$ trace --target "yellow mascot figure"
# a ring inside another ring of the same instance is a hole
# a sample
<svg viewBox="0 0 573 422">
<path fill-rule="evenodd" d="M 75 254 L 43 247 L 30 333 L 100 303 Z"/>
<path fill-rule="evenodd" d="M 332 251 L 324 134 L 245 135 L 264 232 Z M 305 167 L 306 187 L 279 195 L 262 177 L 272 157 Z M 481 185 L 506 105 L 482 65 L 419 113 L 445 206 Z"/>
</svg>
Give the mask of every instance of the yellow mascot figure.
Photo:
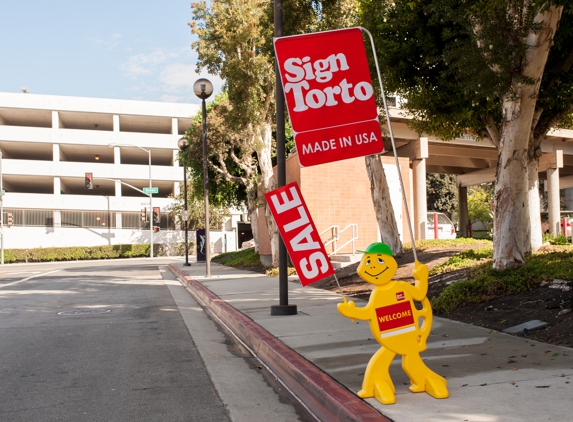
<svg viewBox="0 0 573 422">
<path fill-rule="evenodd" d="M 374 397 L 383 404 L 395 404 L 395 388 L 389 373 L 389 367 L 396 354 L 402 355 L 402 368 L 410 379 L 411 384 L 409 388 L 413 392 L 426 392 L 436 398 L 445 398 L 449 396 L 446 380 L 428 368 L 419 355 L 427 348 L 426 343 L 432 324 L 432 312 L 430 303 L 426 296 L 428 288 L 428 267 L 416 261 L 413 273 L 415 283 L 392 281 L 398 267 L 389 247 L 382 243 L 374 243 L 367 248 L 357 270 L 358 275 L 367 282 L 376 286 L 371 295 L 368 303 L 365 307 L 357 308 L 353 301 L 347 302 L 343 295 L 344 302 L 337 305 L 340 313 L 347 318 L 368 321 L 374 337 L 382 346 L 373 356 L 368 363 L 359 397 L 366 398 Z M 418 310 L 413 301 L 421 302 L 422 309 Z"/>
</svg>

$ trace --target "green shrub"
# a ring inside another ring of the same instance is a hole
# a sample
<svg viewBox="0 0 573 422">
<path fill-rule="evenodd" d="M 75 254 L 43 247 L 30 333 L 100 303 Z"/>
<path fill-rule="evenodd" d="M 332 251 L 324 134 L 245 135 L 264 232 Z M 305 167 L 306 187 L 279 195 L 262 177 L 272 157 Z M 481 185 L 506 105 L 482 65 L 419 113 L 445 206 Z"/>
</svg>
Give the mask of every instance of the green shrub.
<svg viewBox="0 0 573 422">
<path fill-rule="evenodd" d="M 489 230 L 476 230 L 472 231 L 472 237 L 475 239 L 483 239 L 492 240 L 492 232 Z"/>
<path fill-rule="evenodd" d="M 471 249 L 467 250 L 453 256 L 442 264 L 435 267 L 430 271 L 430 275 L 434 275 L 452 271 L 464 268 L 472 267 L 478 264 L 487 261 L 491 261 L 493 256 L 493 247 L 483 247 L 485 248 Z"/>
<path fill-rule="evenodd" d="M 270 268 L 266 270 L 266 275 L 272 277 L 279 277 L 279 268 Z M 297 275 L 296 269 L 293 267 L 287 267 L 287 275 L 291 276 L 292 275 Z"/>
<path fill-rule="evenodd" d="M 432 299 L 432 307 L 436 313 L 445 312 L 450 312 L 469 303 L 479 303 L 486 302 L 496 297 L 526 291 L 538 285 L 543 281 L 557 279 L 573 280 L 573 247 L 554 247 L 550 249 L 543 249 L 536 253 L 527 256 L 525 265 L 516 269 L 511 269 L 500 271 L 493 269 L 490 260 L 480 263 L 470 269 L 470 275 L 469 280 L 454 283 L 446 287 L 439 296 Z"/>
<path fill-rule="evenodd" d="M 234 252 L 229 252 L 220 254 L 211 258 L 212 261 L 219 263 L 223 265 L 232 266 L 243 266 L 248 267 L 261 265 L 260 258 L 259 254 L 254 251 L 254 247 Z"/>
<path fill-rule="evenodd" d="M 549 243 L 552 245 L 567 245 L 571 244 L 570 238 L 569 238 L 562 234 L 560 234 L 556 236 L 552 234 L 544 234 L 543 237 L 543 243 Z"/>
<path fill-rule="evenodd" d="M 485 239 L 461 238 L 454 239 L 438 239 L 420 240 L 415 242 L 416 250 L 421 250 L 419 251 L 430 249 L 444 247 L 451 248 L 449 247 L 472 245 L 492 245 L 492 241 Z M 413 249 L 411 243 L 404 243 L 403 247 L 405 251 Z"/>
<path fill-rule="evenodd" d="M 107 259 L 141 257 L 146 257 L 150 255 L 149 250 L 149 244 L 133 244 L 129 245 L 106 245 L 87 247 L 71 247 L 49 248 L 17 249 L 9 249 L 5 250 L 5 262 L 9 263 L 24 262 L 50 262 L 59 261 L 82 260 Z M 166 256 L 168 248 L 165 244 L 154 244 L 154 252 L 155 256 Z"/>
</svg>

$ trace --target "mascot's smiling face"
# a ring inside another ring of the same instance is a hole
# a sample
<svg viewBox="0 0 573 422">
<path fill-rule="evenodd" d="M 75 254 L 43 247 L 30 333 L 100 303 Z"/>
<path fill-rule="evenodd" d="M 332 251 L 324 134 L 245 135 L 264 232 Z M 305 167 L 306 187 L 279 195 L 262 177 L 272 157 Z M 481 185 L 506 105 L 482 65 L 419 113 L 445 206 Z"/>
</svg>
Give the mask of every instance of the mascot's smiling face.
<svg viewBox="0 0 573 422">
<path fill-rule="evenodd" d="M 366 250 L 360 264 L 357 269 L 357 274 L 368 283 L 375 285 L 382 285 L 391 281 L 396 272 L 398 266 L 396 261 L 392 256 L 392 252 L 388 246 L 382 243 L 373 243 Z"/>
</svg>

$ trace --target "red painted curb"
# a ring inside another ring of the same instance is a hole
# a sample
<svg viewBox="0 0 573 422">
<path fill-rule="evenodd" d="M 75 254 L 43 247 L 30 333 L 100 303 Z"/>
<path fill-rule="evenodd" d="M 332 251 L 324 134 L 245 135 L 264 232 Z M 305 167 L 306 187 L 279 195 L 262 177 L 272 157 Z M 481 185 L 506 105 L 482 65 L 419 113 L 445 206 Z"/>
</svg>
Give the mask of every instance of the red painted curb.
<svg viewBox="0 0 573 422">
<path fill-rule="evenodd" d="M 210 310 L 219 318 L 255 353 L 256 357 L 269 367 L 302 402 L 322 421 L 339 421 L 392 422 L 326 373 L 289 347 L 251 319 L 233 307 L 188 275 L 176 265 L 170 263 L 169 267 L 178 278 L 184 284 L 207 305 Z"/>
</svg>

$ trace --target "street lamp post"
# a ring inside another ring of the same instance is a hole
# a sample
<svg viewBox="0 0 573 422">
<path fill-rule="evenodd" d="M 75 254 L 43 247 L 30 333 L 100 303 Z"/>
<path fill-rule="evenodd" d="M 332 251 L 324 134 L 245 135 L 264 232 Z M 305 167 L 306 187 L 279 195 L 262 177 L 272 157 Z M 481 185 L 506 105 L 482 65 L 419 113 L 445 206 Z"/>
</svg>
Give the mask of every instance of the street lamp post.
<svg viewBox="0 0 573 422">
<path fill-rule="evenodd" d="M 204 78 L 200 78 L 194 83 L 193 88 L 195 95 L 202 100 L 202 136 L 203 158 L 204 197 L 205 207 L 205 242 L 206 248 L 205 252 L 206 262 L 206 276 L 210 278 L 210 246 L 209 223 L 209 211 L 208 188 L 207 148 L 206 110 L 206 104 L 205 100 L 210 97 L 213 91 L 213 86 L 211 82 Z"/>
<path fill-rule="evenodd" d="M 277 156 L 277 176 L 278 188 L 286 185 L 285 142 L 284 95 L 280 76 L 278 62 L 275 61 L 276 85 L 276 134 Z M 279 305 L 271 305 L 271 315 L 297 315 L 297 304 L 289 304 L 288 295 L 288 280 L 287 253 L 282 236 L 279 236 Z M 284 32 L 283 23 L 283 0 L 274 0 L 274 34 L 275 38 L 282 37 Z"/>
<path fill-rule="evenodd" d="M 121 144 L 111 143 L 107 145 L 109 148 L 118 147 L 132 147 L 137 148 L 144 151 L 148 153 L 149 180 L 149 185 L 150 191 L 152 187 L 151 168 L 151 151 L 134 144 Z M 153 246 L 153 210 L 152 199 L 152 195 L 150 192 L 149 196 L 150 210 L 150 257 L 152 258 L 154 257 Z"/>
<path fill-rule="evenodd" d="M 0 245 L 1 251 L 1 265 L 4 265 L 4 261 L 5 257 L 4 252 L 4 223 L 3 200 L 3 181 L 2 166 L 2 162 L 3 156 L 0 150 L 0 232 L 1 240 L 0 238 L 1 247 Z"/>
<path fill-rule="evenodd" d="M 190 266 L 188 259 L 188 216 L 187 211 L 188 213 L 187 198 L 187 175 L 185 162 L 183 159 L 184 179 L 184 209 L 185 215 L 183 219 L 184 223 L 185 241 L 185 261 L 184 266 Z M 178 142 L 178 147 L 181 152 L 185 151 L 189 147 L 189 143 L 185 137 L 181 137 Z"/>
</svg>

